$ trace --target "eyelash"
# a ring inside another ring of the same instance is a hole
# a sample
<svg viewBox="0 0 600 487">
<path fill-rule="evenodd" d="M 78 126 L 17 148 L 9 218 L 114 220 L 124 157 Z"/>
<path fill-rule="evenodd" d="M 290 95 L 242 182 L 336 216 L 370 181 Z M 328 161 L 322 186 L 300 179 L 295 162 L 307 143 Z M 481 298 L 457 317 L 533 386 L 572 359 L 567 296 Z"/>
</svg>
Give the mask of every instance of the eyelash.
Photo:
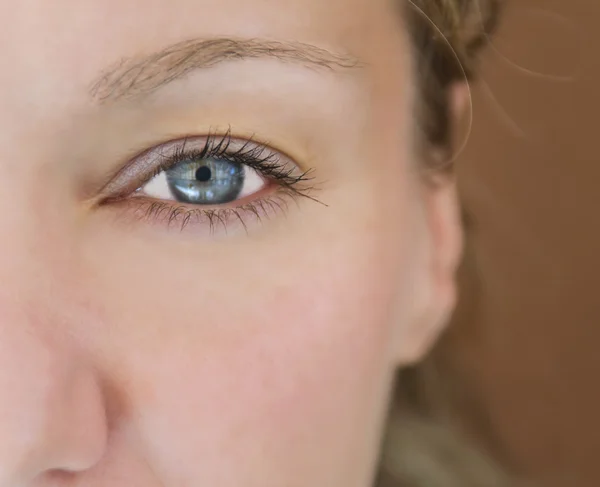
<svg viewBox="0 0 600 487">
<path fill-rule="evenodd" d="M 193 137 L 188 137 L 182 140 L 181 145 L 170 154 L 159 154 L 160 161 L 155 163 L 155 168 L 136 180 L 137 189 L 121 195 L 106 198 L 101 204 L 117 203 L 136 204 L 136 215 L 141 215 L 143 219 L 166 223 L 169 227 L 175 223 L 179 223 L 181 232 L 192 223 L 208 223 L 211 235 L 220 223 L 226 231 L 230 222 L 239 222 L 247 233 L 246 216 L 254 217 L 260 222 L 274 213 L 287 211 L 289 200 L 296 201 L 300 198 L 305 198 L 326 206 L 311 194 L 318 188 L 314 185 L 313 168 L 300 173 L 296 166 L 282 161 L 280 156 L 273 150 L 264 145 L 254 142 L 254 136 L 242 141 L 242 146 L 235 150 L 230 150 L 233 140 L 230 129 L 223 135 L 217 135 L 209 132 L 201 148 L 186 150 L 186 146 Z M 187 160 L 213 158 L 246 166 L 256 171 L 269 181 L 280 187 L 267 197 L 260 197 L 241 205 L 206 208 L 197 207 L 176 202 L 161 201 L 141 195 L 135 196 L 145 184 L 161 173 Z"/>
<path fill-rule="evenodd" d="M 264 176 L 273 180 L 290 189 L 294 188 L 300 183 L 314 180 L 310 176 L 314 170 L 310 169 L 294 177 L 294 168 L 286 168 L 286 164 L 282 163 L 276 152 L 269 150 L 266 146 L 257 144 L 252 148 L 253 137 L 246 141 L 241 148 L 232 152 L 228 152 L 233 139 L 229 130 L 225 135 L 221 136 L 210 134 L 206 137 L 206 141 L 201 149 L 186 150 L 185 146 L 189 138 L 184 139 L 182 145 L 176 149 L 174 154 L 170 156 L 163 156 L 163 160 L 159 165 L 143 183 L 148 181 L 160 173 L 167 170 L 184 161 L 195 159 L 213 158 L 225 161 L 244 165 L 259 172 Z"/>
</svg>

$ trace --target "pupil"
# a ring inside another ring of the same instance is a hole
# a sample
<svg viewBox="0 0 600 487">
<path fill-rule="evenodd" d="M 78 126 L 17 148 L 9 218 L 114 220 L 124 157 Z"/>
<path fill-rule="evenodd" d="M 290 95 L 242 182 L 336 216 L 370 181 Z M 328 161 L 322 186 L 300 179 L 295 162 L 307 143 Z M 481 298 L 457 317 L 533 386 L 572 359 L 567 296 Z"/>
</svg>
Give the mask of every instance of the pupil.
<svg viewBox="0 0 600 487">
<path fill-rule="evenodd" d="M 206 182 L 210 180 L 212 176 L 212 172 L 210 168 L 206 166 L 201 166 L 203 167 L 198 168 L 196 172 L 196 177 L 197 181 L 202 182 Z"/>
</svg>

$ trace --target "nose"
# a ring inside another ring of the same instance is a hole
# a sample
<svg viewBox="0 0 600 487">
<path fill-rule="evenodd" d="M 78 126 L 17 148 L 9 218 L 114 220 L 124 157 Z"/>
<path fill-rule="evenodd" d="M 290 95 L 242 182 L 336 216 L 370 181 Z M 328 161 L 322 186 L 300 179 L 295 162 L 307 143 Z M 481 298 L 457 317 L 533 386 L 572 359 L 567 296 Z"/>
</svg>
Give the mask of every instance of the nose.
<svg viewBox="0 0 600 487">
<path fill-rule="evenodd" d="M 61 337 L 57 332 L 60 319 L 54 324 L 49 314 L 19 301 L 19 297 L 0 290 L 0 487 L 27 487 L 42 477 L 56 473 L 77 473 L 91 468 L 103 457 L 107 439 L 106 417 L 101 386 L 97 375 L 73 342 L 66 334 Z"/>
</svg>

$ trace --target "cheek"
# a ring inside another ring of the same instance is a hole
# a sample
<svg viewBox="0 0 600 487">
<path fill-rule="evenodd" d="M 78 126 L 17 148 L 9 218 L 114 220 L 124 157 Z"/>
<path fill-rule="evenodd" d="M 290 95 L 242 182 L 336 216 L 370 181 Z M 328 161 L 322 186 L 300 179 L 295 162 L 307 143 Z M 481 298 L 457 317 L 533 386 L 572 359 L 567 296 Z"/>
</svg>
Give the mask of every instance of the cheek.
<svg viewBox="0 0 600 487">
<path fill-rule="evenodd" d="M 385 239 L 384 232 L 374 232 L 372 227 L 387 224 L 356 216 L 354 225 L 345 220 L 342 231 L 325 222 L 326 233 L 264 248 L 265 243 L 245 244 L 244 251 L 217 250 L 194 266 L 185 258 L 154 259 L 153 266 L 140 266 L 134 287 L 130 276 L 115 276 L 116 270 L 108 270 L 95 285 L 102 285 L 111 307 L 104 318 L 113 333 L 106 333 L 97 341 L 98 355 L 127 392 L 129 413 L 163 469 L 212 481 L 236 463 L 236 474 L 246 479 L 268 472 L 270 476 L 293 472 L 336 472 L 331 467 L 339 461 L 340 469 L 356 456 L 357 464 L 364 464 L 365 448 L 377 441 L 376 427 L 393 367 L 388 348 L 392 325 L 390 315 L 397 305 L 397 269 L 406 258 L 401 241 Z M 109 267 L 132 270 L 132 260 Z M 199 455 L 203 458 L 201 472 L 196 471 Z M 125 248 L 121 248 L 121 255 L 136 255 Z M 138 252 L 135 262 L 148 261 Z"/>
</svg>

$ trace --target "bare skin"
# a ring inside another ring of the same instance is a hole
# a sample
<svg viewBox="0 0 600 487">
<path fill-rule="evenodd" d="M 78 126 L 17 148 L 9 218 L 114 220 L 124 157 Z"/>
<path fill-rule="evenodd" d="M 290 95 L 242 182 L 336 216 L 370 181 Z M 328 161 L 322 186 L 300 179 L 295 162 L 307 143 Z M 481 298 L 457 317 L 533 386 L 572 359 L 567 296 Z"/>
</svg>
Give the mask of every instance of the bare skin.
<svg viewBox="0 0 600 487">
<path fill-rule="evenodd" d="M 0 82 L 0 283 L 0 487 L 317 487 L 365 487 L 372 483 L 393 370 L 422 356 L 443 325 L 454 303 L 454 271 L 461 247 L 453 188 L 449 182 L 434 189 L 419 182 L 413 150 L 413 82 L 408 40 L 397 9 L 385 0 L 27 0 L 0 4 L 0 49 L 3 61 Z M 278 155 L 295 174 L 311 171 L 296 195 L 269 179 L 257 192 L 225 205 L 199 205 L 167 201 L 152 215 L 153 193 L 140 182 L 159 163 L 156 148 L 173 140 L 199 146 L 207 135 L 224 138 L 228 133 L 234 141 L 249 141 Z M 184 41 L 203 52 L 188 69 L 173 76 L 184 57 L 154 55 Z M 245 55 L 227 59 L 206 40 L 229 37 Z M 143 166 L 138 156 L 148 149 L 155 150 Z"/>
</svg>

